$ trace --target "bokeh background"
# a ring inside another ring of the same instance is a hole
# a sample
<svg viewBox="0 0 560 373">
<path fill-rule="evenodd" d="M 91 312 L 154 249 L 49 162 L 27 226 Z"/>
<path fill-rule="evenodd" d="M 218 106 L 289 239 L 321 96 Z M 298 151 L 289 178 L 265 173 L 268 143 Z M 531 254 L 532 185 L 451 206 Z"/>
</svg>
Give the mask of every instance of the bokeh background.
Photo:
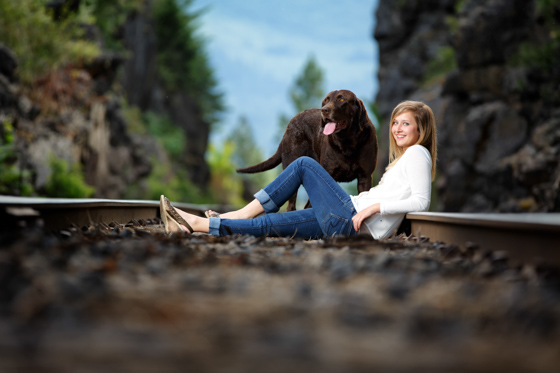
<svg viewBox="0 0 560 373">
<path fill-rule="evenodd" d="M 426 101 L 435 111 L 438 123 L 439 159 L 431 210 L 440 211 L 560 212 L 559 184 L 560 122 L 559 104 L 560 2 L 556 0 L 511 0 L 349 1 L 345 2 L 287 1 L 276 4 L 253 1 L 184 0 L 22 0 L 17 2 L 0 0 L 0 195 L 157 199 L 161 193 L 176 201 L 205 204 L 240 205 L 280 170 L 249 176 L 238 175 L 234 169 L 259 162 L 271 156 L 289 119 L 301 110 L 318 106 L 326 93 L 334 89 L 351 89 L 366 103 L 372 121 L 376 123 L 380 145 L 379 162 L 373 181 L 379 180 L 387 161 L 388 118 L 393 107 L 405 98 Z M 351 192 L 356 186 L 344 185 Z"/>
</svg>

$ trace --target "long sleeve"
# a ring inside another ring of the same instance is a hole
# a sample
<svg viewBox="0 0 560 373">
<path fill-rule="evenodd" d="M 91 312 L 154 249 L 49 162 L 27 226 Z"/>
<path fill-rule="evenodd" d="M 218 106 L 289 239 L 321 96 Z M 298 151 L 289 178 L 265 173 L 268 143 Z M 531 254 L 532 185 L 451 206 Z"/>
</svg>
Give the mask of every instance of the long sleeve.
<svg viewBox="0 0 560 373">
<path fill-rule="evenodd" d="M 398 176 L 404 179 L 398 181 L 401 183 L 408 183 L 410 187 L 410 194 L 407 198 L 399 200 L 388 200 L 381 202 L 381 215 L 426 211 L 429 208 L 431 195 L 431 175 L 432 161 L 429 152 L 424 148 L 420 146 L 411 146 L 398 162 L 403 162 L 401 171 Z"/>
<path fill-rule="evenodd" d="M 375 239 L 389 237 L 398 227 L 407 212 L 427 211 L 430 203 L 431 189 L 431 176 L 432 160 L 429 151 L 421 145 L 414 145 L 407 149 L 395 165 L 383 175 L 382 179 L 378 185 L 370 190 L 351 197 L 356 210 L 360 211 L 376 203 L 380 203 L 380 213 L 373 215 L 365 220 L 365 224 Z"/>
</svg>

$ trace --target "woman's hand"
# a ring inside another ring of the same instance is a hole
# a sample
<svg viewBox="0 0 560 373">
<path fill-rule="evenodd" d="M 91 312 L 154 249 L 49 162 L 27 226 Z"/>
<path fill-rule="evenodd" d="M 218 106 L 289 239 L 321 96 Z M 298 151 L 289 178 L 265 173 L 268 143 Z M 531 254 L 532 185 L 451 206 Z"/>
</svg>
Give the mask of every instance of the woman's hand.
<svg viewBox="0 0 560 373">
<path fill-rule="evenodd" d="M 355 231 L 359 231 L 360 228 L 364 220 L 375 214 L 380 212 L 380 204 L 376 203 L 359 212 L 355 215 L 352 217 L 353 224 Z"/>
</svg>

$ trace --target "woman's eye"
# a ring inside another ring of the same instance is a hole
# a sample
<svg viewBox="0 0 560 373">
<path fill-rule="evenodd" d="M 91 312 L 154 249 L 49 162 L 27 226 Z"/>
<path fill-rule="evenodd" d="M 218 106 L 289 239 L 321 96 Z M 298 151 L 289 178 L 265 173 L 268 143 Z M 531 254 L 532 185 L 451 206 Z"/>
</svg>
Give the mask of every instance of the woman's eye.
<svg viewBox="0 0 560 373">
<path fill-rule="evenodd" d="M 403 125 L 407 126 L 410 124 L 407 122 L 403 122 Z"/>
</svg>

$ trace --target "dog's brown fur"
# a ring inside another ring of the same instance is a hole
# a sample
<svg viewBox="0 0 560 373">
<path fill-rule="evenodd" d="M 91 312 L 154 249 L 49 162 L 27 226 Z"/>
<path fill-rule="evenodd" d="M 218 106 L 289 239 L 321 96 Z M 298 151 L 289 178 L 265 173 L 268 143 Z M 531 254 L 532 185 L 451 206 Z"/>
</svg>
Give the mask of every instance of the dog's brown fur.
<svg viewBox="0 0 560 373">
<path fill-rule="evenodd" d="M 302 156 L 308 156 L 318 161 L 333 177 L 337 182 L 348 182 L 358 178 L 357 190 L 361 192 L 368 190 L 372 187 L 372 175 L 376 167 L 378 146 L 375 128 L 368 116 L 364 104 L 353 92 L 346 90 L 336 90 L 329 93 L 322 102 L 322 108 L 306 110 L 293 117 L 288 125 L 277 151 L 271 158 L 256 165 L 236 170 L 241 173 L 256 173 L 272 169 L 281 163 L 285 169 L 291 162 Z M 337 122 L 335 133 L 328 135 L 323 134 L 324 128 L 328 122 Z M 287 211 L 294 211 L 297 193 L 289 201 Z"/>
</svg>

